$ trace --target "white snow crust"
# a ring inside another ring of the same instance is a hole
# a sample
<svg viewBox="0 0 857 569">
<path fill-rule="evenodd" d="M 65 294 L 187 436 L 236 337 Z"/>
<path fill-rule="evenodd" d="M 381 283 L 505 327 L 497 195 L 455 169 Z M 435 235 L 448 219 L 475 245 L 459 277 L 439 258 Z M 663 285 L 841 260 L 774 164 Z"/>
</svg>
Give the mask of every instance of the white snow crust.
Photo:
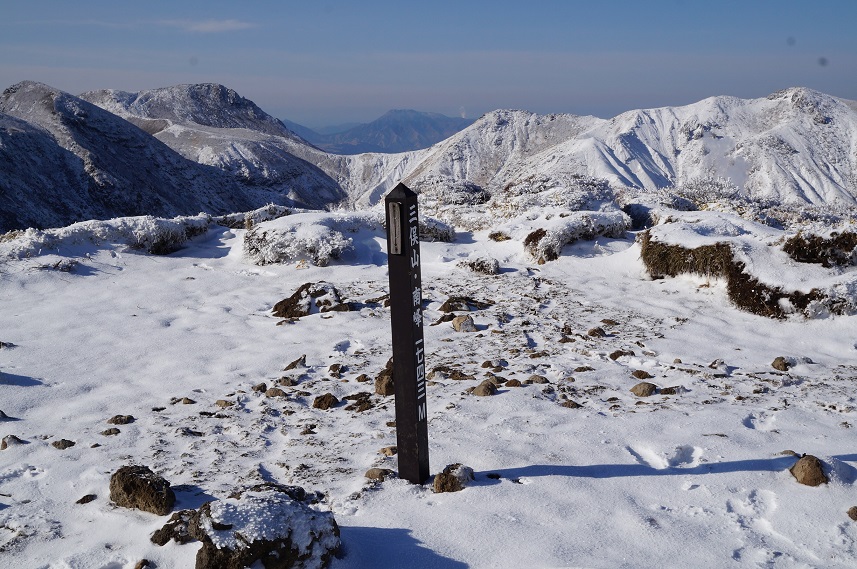
<svg viewBox="0 0 857 569">
<path fill-rule="evenodd" d="M 454 380 L 439 371 L 430 377 L 428 396 L 431 473 L 458 462 L 473 469 L 475 478 L 462 492 L 444 494 L 392 477 L 379 484 L 363 477 L 369 467 L 397 469 L 397 459 L 378 452 L 396 443 L 393 399 L 374 395 L 367 411 L 312 408 L 314 397 L 330 392 L 338 398 L 373 390 L 371 380 L 390 358 L 389 311 L 379 299 L 387 292 L 385 243 L 379 230 L 367 228 L 360 213 L 354 233 L 337 226 L 354 247 L 324 267 L 292 261 L 259 266 L 244 256 L 245 229 L 221 227 L 202 218 L 174 222 L 207 230 L 168 255 L 152 256 L 130 246 L 159 231 L 159 221 L 137 218 L 6 236 L 0 246 L 0 402 L 0 438 L 13 434 L 25 441 L 0 452 L 0 566 L 54 569 L 132 567 L 144 557 L 159 567 L 193 567 L 198 544 L 156 546 L 148 539 L 168 518 L 116 507 L 109 501 L 109 476 L 126 463 L 146 464 L 172 483 L 180 510 L 218 499 L 218 518 L 267 536 L 271 525 L 233 507 L 228 497 L 235 489 L 272 481 L 321 491 L 341 530 L 343 549 L 331 568 L 699 567 L 797 567 L 852 568 L 857 562 L 857 525 L 845 512 L 856 504 L 857 315 L 775 320 L 741 312 L 729 304 L 722 283 L 691 275 L 653 281 L 643 267 L 633 233 L 568 243 L 557 260 L 537 266 L 517 237 L 499 242 L 488 236 L 513 217 L 458 232 L 455 241 L 421 243 L 427 371 L 448 365 L 475 379 Z M 665 238 L 687 243 L 726 238 L 749 244 L 746 259 L 757 261 L 781 233 L 723 213 L 662 211 L 676 221 L 656 226 Z M 315 313 L 289 323 L 272 316 L 270 308 L 306 282 L 332 283 L 353 311 Z M 440 320 L 440 304 L 453 295 L 495 303 L 470 313 L 478 331 L 460 334 Z M 782 451 L 814 454 L 826 463 L 830 483 L 814 488 L 799 485 L 788 471 L 796 458 Z M 280 225 L 288 229 L 340 219 L 333 214 L 294 213 L 253 226 Z M 524 382 L 485 398 L 466 394 L 490 373 Z M 675 393 L 640 398 L 630 393 L 636 369 L 649 372 L 658 388 L 675 387 Z M 500 274 L 484 276 L 458 266 L 459 261 L 478 257 L 497 259 Z M 252 388 L 262 381 L 273 387 L 285 376 L 287 397 L 268 397 Z M 116 413 L 137 418 L 111 437 L 101 434 Z M 793 283 L 815 278 L 816 267 L 793 265 Z M 77 443 L 63 452 L 50 445 L 62 437 Z M 785 373 L 770 365 L 780 355 L 792 364 Z M 339 379 L 328 372 L 334 362 L 345 366 Z M 533 374 L 546 377 L 548 384 L 525 383 Z M 52 268 L 58 259 L 74 260 L 73 266 Z M 74 503 L 88 493 L 97 497 L 87 505 Z M 587 335 L 594 326 L 605 330 L 604 338 Z M 306 365 L 283 371 L 304 354 Z"/>
</svg>

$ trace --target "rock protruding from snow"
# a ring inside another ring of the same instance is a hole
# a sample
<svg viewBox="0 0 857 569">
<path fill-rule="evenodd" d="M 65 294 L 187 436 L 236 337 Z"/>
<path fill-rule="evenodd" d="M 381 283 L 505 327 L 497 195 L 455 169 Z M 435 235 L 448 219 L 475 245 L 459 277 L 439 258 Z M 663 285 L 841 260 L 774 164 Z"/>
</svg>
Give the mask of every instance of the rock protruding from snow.
<svg viewBox="0 0 857 569">
<path fill-rule="evenodd" d="M 308 493 L 299 487 L 274 484 L 263 484 L 234 494 L 223 500 L 205 503 L 197 510 L 185 510 L 175 513 L 165 526 L 152 535 L 151 541 L 162 546 L 172 539 L 180 544 L 199 539 L 203 546 L 196 555 L 196 569 L 242 569 L 260 562 L 265 568 L 288 569 L 320 569 L 326 566 L 340 545 L 339 529 L 332 513 L 321 511 L 315 507 L 320 495 Z"/>
<path fill-rule="evenodd" d="M 816 486 L 828 483 L 829 479 L 824 472 L 823 463 L 816 457 L 812 455 L 804 455 L 791 467 L 790 471 L 797 481 L 802 484 L 810 486 Z"/>
<path fill-rule="evenodd" d="M 472 316 L 468 314 L 454 317 L 452 321 L 452 328 L 458 332 L 475 332 L 478 330 L 473 320 Z"/>
<path fill-rule="evenodd" d="M 175 495 L 168 481 L 151 471 L 147 466 L 137 465 L 123 466 L 110 477 L 110 499 L 120 507 L 134 508 L 160 515 L 167 515 L 172 509 L 175 503 Z"/>
<path fill-rule="evenodd" d="M 469 482 L 473 481 L 475 477 L 473 469 L 460 463 L 456 463 L 445 467 L 443 471 L 434 477 L 433 486 L 434 493 L 455 492 L 463 490 Z"/>
<path fill-rule="evenodd" d="M 307 283 L 303 285 L 291 296 L 277 303 L 273 309 L 273 315 L 282 318 L 300 318 L 315 313 L 350 311 L 349 305 L 342 302 L 339 292 L 332 284 L 323 282 L 318 283 Z"/>
</svg>

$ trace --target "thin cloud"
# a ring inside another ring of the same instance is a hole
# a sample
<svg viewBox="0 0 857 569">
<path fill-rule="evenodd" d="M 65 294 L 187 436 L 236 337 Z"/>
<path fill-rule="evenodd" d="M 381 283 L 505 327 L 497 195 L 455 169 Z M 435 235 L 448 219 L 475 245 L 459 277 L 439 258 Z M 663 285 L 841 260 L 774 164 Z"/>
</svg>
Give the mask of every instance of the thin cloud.
<svg viewBox="0 0 857 569">
<path fill-rule="evenodd" d="M 182 29 L 186 31 L 197 33 L 219 33 L 237 31 L 249 29 L 257 27 L 255 24 L 232 19 L 226 20 L 214 20 L 196 21 L 174 20 L 162 21 L 161 24 Z"/>
</svg>

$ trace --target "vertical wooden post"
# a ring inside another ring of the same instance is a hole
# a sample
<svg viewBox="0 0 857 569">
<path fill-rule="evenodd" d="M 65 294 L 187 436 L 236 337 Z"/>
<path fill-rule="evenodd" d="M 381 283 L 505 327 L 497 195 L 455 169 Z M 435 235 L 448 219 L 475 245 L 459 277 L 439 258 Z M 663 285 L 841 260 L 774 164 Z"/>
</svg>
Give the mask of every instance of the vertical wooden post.
<svg viewBox="0 0 857 569">
<path fill-rule="evenodd" d="M 422 484 L 430 477 L 428 443 L 425 350 L 423 331 L 421 273 L 417 194 L 400 182 L 385 198 L 387 231 L 394 383 L 399 477 L 416 484 Z"/>
</svg>

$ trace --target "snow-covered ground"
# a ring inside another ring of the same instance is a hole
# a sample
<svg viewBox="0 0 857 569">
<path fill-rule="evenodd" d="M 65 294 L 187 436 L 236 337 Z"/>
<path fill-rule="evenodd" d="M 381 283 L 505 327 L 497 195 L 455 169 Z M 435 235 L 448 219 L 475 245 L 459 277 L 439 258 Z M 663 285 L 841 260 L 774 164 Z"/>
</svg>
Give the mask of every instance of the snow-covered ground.
<svg viewBox="0 0 857 569">
<path fill-rule="evenodd" d="M 155 546 L 148 538 L 168 518 L 117 507 L 109 501 L 109 476 L 124 464 L 145 464 L 170 481 L 179 499 L 175 509 L 192 508 L 259 481 L 277 481 L 322 491 L 341 528 L 342 551 L 333 568 L 662 567 L 854 567 L 857 562 L 857 524 L 845 513 L 857 503 L 857 394 L 857 316 L 776 320 L 741 312 L 729 304 L 722 282 L 696 277 L 652 280 L 645 271 L 634 236 L 568 244 L 558 260 L 537 266 L 518 240 L 493 241 L 485 230 L 459 234 L 455 243 L 422 243 L 427 361 L 430 376 L 429 429 L 432 473 L 458 462 L 475 469 L 475 481 L 461 492 L 440 494 L 392 477 L 378 484 L 363 477 L 370 467 L 396 469 L 396 459 L 379 452 L 396 443 L 392 397 L 375 396 L 373 381 L 391 356 L 384 239 L 379 227 L 354 228 L 351 246 L 325 267 L 303 262 L 258 266 L 243 257 L 243 230 L 214 226 L 169 256 L 152 256 L 123 242 L 59 239 L 34 252 L 0 260 L 0 411 L 0 438 L 13 434 L 25 442 L 0 451 L 0 567 L 124 569 L 146 558 L 159 568 L 191 567 L 199 544 Z M 317 313 L 293 321 L 273 317 L 270 309 L 305 284 L 331 282 L 354 311 Z M 463 334 L 438 321 L 440 304 L 456 295 L 494 304 L 471 313 L 479 331 Z M 830 483 L 810 488 L 797 483 L 788 470 L 797 459 L 785 450 L 816 455 L 826 463 Z M 491 374 L 524 383 L 485 398 L 466 392 Z M 488 256 L 500 261 L 499 275 L 481 275 L 459 265 L 460 261 Z M 659 388 L 676 388 L 644 398 L 629 392 L 643 370 Z M 108 419 L 122 413 L 136 418 L 116 435 L 104 435 Z M 370 410 L 349 410 L 345 396 L 371 391 Z M 314 398 L 329 392 L 343 402 L 328 411 L 312 408 Z M 268 397 L 252 388 L 263 382 L 273 388 L 283 377 L 286 396 Z M 780 355 L 793 365 L 783 373 L 770 365 Z M 64 451 L 50 445 L 62 438 L 76 443 Z M 304 354 L 306 366 L 283 371 Z M 338 379 L 329 370 L 333 363 L 345 366 Z M 89 493 L 97 497 L 86 505 L 75 502 Z"/>
</svg>

